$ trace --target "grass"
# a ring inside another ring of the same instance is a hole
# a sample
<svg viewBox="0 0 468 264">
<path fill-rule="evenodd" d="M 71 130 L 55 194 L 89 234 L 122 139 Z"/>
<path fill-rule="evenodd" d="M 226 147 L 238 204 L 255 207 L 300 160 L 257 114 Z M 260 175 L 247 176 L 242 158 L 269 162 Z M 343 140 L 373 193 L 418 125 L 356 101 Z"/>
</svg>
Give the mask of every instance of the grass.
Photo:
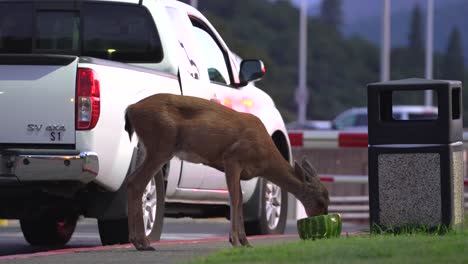
<svg viewBox="0 0 468 264">
<path fill-rule="evenodd" d="M 430 234 L 423 232 L 414 232 L 396 235 L 390 234 L 354 236 L 343 236 L 339 238 L 310 241 L 298 241 L 293 243 L 279 244 L 271 246 L 250 248 L 238 248 L 224 249 L 205 258 L 192 259 L 191 264 L 214 263 L 292 263 L 344 263 L 348 264 L 357 263 L 447 263 L 468 263 L 468 219 L 465 217 L 465 227 L 463 231 L 451 231 L 444 235 Z"/>
</svg>

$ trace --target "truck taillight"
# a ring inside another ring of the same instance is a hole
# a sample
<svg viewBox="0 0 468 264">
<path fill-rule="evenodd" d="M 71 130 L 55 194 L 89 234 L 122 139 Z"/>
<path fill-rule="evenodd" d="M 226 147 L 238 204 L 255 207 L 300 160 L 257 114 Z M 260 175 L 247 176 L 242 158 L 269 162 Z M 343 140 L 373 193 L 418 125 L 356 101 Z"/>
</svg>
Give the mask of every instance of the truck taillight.
<svg viewBox="0 0 468 264">
<path fill-rule="evenodd" d="M 86 68 L 79 68 L 77 75 L 76 100 L 76 130 L 89 130 L 93 129 L 96 125 L 99 119 L 100 113 L 100 87 L 98 77 L 96 73 L 92 69 Z"/>
</svg>

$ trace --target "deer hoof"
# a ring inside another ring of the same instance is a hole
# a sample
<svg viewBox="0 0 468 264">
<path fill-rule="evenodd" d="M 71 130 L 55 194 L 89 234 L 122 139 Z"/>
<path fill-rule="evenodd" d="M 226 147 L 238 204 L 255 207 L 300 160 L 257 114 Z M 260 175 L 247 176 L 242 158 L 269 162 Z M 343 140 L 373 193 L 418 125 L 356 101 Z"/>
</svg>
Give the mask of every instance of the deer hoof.
<svg viewBox="0 0 468 264">
<path fill-rule="evenodd" d="M 252 248 L 252 245 L 247 241 L 248 242 L 244 242 L 243 241 L 242 246 L 248 248 Z"/>
<path fill-rule="evenodd" d="M 237 247 L 241 246 L 241 244 L 238 238 L 238 237 L 232 235 L 232 232 L 229 237 L 229 241 L 233 247 Z"/>
<path fill-rule="evenodd" d="M 247 239 L 248 238 L 242 238 L 241 240 L 240 238 L 240 242 L 242 246 L 248 248 L 252 248 L 252 246 Z"/>
<path fill-rule="evenodd" d="M 142 239 L 132 239 L 130 240 L 131 242 L 135 247 L 138 251 L 152 251 L 156 250 L 152 247 L 151 246 L 149 240 L 146 238 Z"/>
<path fill-rule="evenodd" d="M 154 247 L 150 246 L 144 246 L 146 247 L 142 247 L 138 248 L 137 246 L 137 250 L 140 251 L 156 251 Z"/>
</svg>

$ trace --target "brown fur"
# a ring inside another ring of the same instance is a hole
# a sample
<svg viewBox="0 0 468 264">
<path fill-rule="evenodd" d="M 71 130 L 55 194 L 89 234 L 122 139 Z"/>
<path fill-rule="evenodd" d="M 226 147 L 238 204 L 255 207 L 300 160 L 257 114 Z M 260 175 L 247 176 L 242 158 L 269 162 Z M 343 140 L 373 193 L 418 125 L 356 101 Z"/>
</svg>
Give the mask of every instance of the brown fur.
<svg viewBox="0 0 468 264">
<path fill-rule="evenodd" d="M 126 128 L 131 138 L 131 132 L 135 131 L 146 152 L 144 161 L 128 178 L 128 186 L 129 239 L 138 250 L 150 249 L 150 244 L 144 234 L 141 199 L 144 189 L 151 178 L 174 156 L 195 163 L 201 163 L 225 172 L 230 199 L 231 217 L 230 243 L 234 246 L 249 246 L 243 225 L 242 194 L 240 187 L 240 180 L 248 180 L 257 176 L 263 177 L 295 195 L 303 204 L 309 216 L 327 213 L 329 199 L 327 190 L 321 183 L 311 165 L 305 160 L 301 167 L 296 163 L 294 169 L 281 155 L 263 124 L 258 118 L 251 114 L 241 113 L 210 101 L 194 97 L 165 94 L 157 94 L 129 106 L 126 113 Z"/>
</svg>

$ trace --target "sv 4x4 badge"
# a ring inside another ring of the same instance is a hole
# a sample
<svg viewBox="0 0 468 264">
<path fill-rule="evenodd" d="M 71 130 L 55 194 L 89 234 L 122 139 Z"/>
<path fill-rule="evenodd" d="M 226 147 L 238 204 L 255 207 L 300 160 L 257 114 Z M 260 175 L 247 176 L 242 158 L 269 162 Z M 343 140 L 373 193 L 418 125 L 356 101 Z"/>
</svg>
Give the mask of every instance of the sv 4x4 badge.
<svg viewBox="0 0 468 264">
<path fill-rule="evenodd" d="M 50 132 L 50 138 L 49 136 L 50 141 L 62 141 L 63 135 L 62 131 L 63 132 L 67 130 L 66 129 L 64 125 L 49 125 L 45 126 L 45 131 Z M 44 126 L 45 125 L 29 124 L 27 126 L 27 131 L 30 132 L 37 132 L 41 131 Z"/>
<path fill-rule="evenodd" d="M 46 131 L 66 131 L 66 129 L 64 125 L 47 125 L 45 128 Z M 28 124 L 27 126 L 27 130 L 30 131 L 41 131 L 43 127 L 43 125 L 32 124 Z"/>
</svg>

